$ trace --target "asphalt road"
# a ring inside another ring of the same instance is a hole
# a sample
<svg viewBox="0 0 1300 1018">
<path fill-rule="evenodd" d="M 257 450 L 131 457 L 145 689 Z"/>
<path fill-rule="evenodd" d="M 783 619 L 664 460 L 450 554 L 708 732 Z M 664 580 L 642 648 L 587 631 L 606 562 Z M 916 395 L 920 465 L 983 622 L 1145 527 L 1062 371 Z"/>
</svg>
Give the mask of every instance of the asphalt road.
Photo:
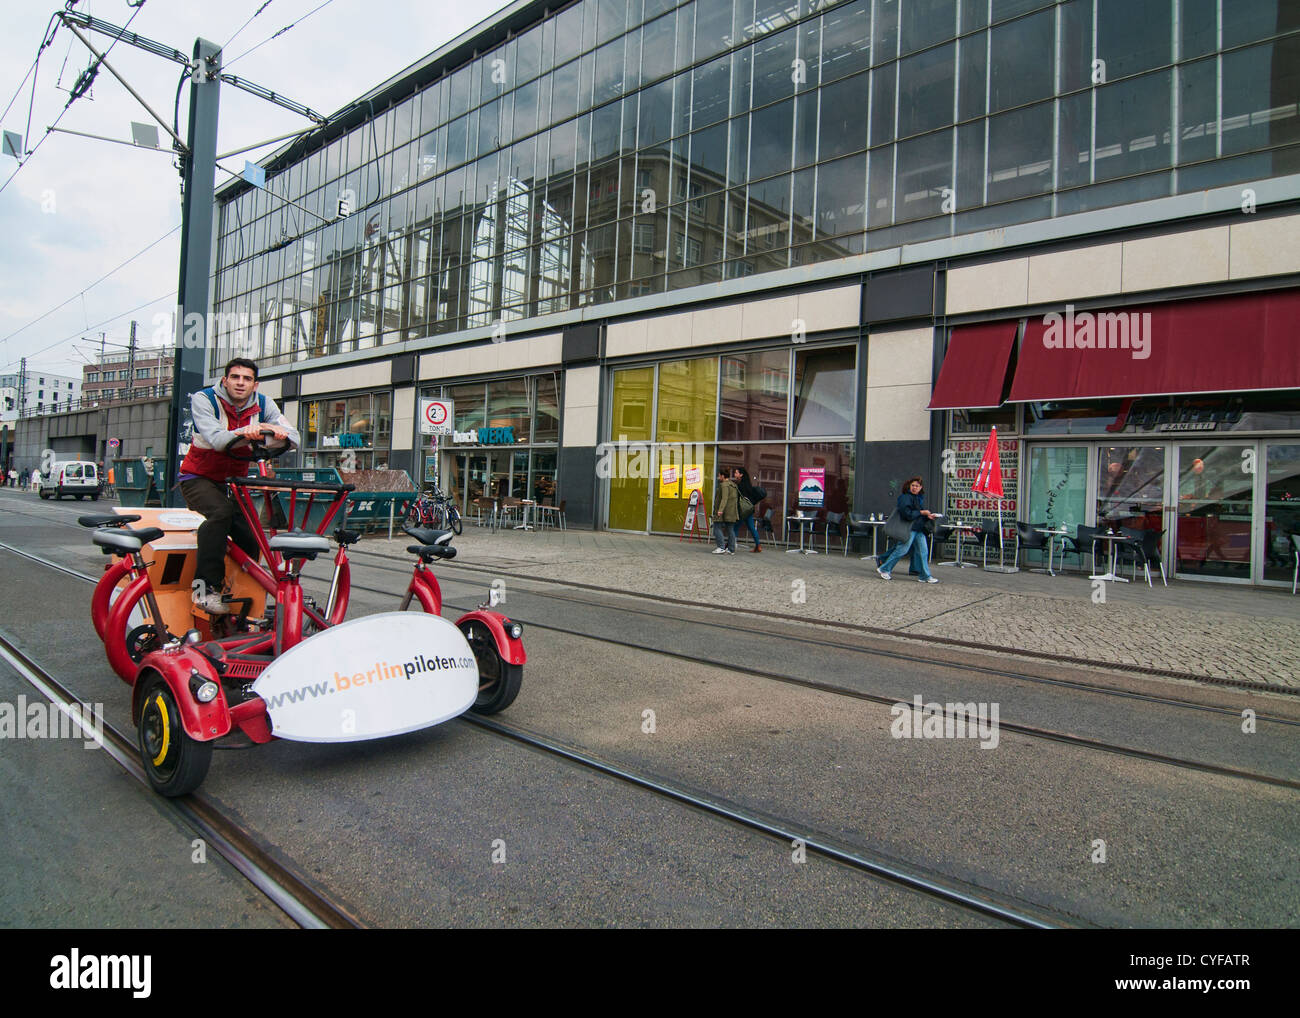
<svg viewBox="0 0 1300 1018">
<path fill-rule="evenodd" d="M 765 623 L 753 632 L 743 614 L 671 610 L 653 602 L 597 597 L 511 580 L 505 610 L 525 622 L 528 658 L 522 695 L 501 721 L 784 822 L 785 826 L 1092 923 L 1111 926 L 1293 926 L 1300 923 L 1298 791 L 1000 731 L 995 748 L 971 739 L 894 738 L 890 706 L 728 668 L 729 662 L 893 699 L 997 704 L 1001 718 L 1291 779 L 1300 776 L 1295 727 L 1265 719 L 1300 716 L 1296 703 L 1284 697 L 1037 666 L 989 657 L 965 668 L 967 656 L 902 643 L 825 647 L 823 630 Z M 374 743 L 327 746 L 287 743 L 217 753 L 203 790 L 367 919 L 378 925 L 880 925 L 987 925 L 989 921 L 814 857 L 796 864 L 790 846 L 454 721 L 441 727 Z M 126 783 L 104 754 L 79 749 L 75 766 L 44 763 L 54 744 L 0 744 L 8 826 L 47 800 L 65 804 L 14 848 L 0 847 L 10 925 L 59 924 L 47 902 L 69 858 L 92 850 L 69 787 L 98 767 L 98 782 Z M 88 619 L 89 585 L 0 550 L 0 626 L 84 699 L 101 701 L 126 728 L 127 689 L 109 670 Z M 0 541 L 94 574 L 103 561 L 82 532 L 62 525 L 90 507 L 9 500 L 0 497 Z M 120 913 L 119 900 L 142 901 L 125 854 L 120 866 L 99 866 L 90 923 L 155 925 L 146 906 Z M 353 614 L 394 608 L 405 579 L 358 555 L 353 582 L 393 594 L 354 593 Z M 210 912 L 217 924 L 248 925 L 277 918 L 274 908 L 251 909 L 249 888 L 233 884 L 210 891 L 230 906 Z M 490 577 L 452 564 L 438 568 L 450 606 L 482 601 Z M 1092 684 L 1202 702 L 1211 712 L 1061 684 L 1084 677 Z M 144 789 L 121 788 L 139 811 L 113 810 L 140 831 L 160 824 Z M 186 860 L 157 890 L 166 902 L 188 897 L 195 867 Z M 8 876 L 36 858 L 42 875 L 27 898 Z M 1242 709 L 1260 714 L 1255 734 L 1242 733 Z M 147 840 L 183 842 L 186 832 L 158 830 Z M 22 689 L 6 675 L 0 698 L 11 699 Z"/>
</svg>

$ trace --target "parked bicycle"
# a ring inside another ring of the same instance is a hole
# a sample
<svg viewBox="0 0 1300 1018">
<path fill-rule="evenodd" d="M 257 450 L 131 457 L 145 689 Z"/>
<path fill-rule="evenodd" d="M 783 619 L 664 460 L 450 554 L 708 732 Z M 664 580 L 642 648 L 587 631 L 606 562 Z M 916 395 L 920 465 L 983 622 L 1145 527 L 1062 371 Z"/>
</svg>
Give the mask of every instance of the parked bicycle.
<svg viewBox="0 0 1300 1018">
<path fill-rule="evenodd" d="M 435 488 L 425 489 L 411 505 L 406 521 L 409 526 L 451 530 L 459 536 L 463 531 L 463 522 L 460 512 L 455 503 Z"/>
</svg>

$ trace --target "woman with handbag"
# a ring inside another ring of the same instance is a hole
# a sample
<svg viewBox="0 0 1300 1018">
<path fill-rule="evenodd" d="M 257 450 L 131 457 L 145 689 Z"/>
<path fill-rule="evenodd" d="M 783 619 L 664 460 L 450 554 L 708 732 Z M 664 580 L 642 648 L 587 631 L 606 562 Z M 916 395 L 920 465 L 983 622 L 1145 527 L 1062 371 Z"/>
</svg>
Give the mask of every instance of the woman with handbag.
<svg viewBox="0 0 1300 1018">
<path fill-rule="evenodd" d="M 737 487 L 739 494 L 750 502 L 752 508 L 748 514 L 743 513 L 743 504 L 741 510 L 741 519 L 747 526 L 754 542 L 753 553 L 761 553 L 761 545 L 756 524 L 757 510 L 760 503 L 766 496 L 765 490 L 756 488 L 752 483 L 747 470 L 743 467 L 734 467 L 732 471 L 732 478 Z"/>
<path fill-rule="evenodd" d="M 886 526 L 886 535 L 901 522 L 910 525 L 907 536 L 899 541 L 880 563 L 877 572 L 884 580 L 890 580 L 892 567 L 907 553 L 911 551 L 911 572 L 918 577 L 919 582 L 938 583 L 937 579 L 930 574 L 928 567 L 928 538 L 934 525 L 935 514 L 924 508 L 923 482 L 920 477 L 913 477 L 905 484 L 903 493 L 899 496 L 895 512 Z"/>
</svg>

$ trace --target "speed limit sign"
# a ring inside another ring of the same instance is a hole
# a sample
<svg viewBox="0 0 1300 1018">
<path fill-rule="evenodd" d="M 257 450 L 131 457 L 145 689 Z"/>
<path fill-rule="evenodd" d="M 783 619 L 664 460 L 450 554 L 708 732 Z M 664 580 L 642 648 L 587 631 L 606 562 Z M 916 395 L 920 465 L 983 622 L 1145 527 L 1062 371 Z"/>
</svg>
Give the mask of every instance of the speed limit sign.
<svg viewBox="0 0 1300 1018">
<path fill-rule="evenodd" d="M 428 399 L 421 400 L 420 423 L 421 434 L 430 435 L 449 435 L 453 432 L 454 412 L 454 402 L 450 400 Z"/>
</svg>

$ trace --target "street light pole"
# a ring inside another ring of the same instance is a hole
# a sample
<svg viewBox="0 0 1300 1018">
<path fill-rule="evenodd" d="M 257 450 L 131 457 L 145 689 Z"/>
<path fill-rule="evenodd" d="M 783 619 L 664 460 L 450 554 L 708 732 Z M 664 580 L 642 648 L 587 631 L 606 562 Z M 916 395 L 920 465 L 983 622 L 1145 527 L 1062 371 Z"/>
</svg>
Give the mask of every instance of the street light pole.
<svg viewBox="0 0 1300 1018">
<path fill-rule="evenodd" d="M 174 326 L 176 346 L 167 439 L 164 501 L 171 506 L 180 503 L 175 489 L 180 447 L 190 442 L 190 399 L 202 387 L 205 376 L 205 357 L 211 343 L 215 349 L 216 337 L 209 334 L 209 277 L 211 262 L 220 76 L 220 51 L 217 45 L 201 38 L 195 41 L 191 78 L 187 152 L 182 154 L 183 195 L 178 305 Z M 201 329 L 186 329 L 189 316 L 198 315 Z"/>
</svg>

